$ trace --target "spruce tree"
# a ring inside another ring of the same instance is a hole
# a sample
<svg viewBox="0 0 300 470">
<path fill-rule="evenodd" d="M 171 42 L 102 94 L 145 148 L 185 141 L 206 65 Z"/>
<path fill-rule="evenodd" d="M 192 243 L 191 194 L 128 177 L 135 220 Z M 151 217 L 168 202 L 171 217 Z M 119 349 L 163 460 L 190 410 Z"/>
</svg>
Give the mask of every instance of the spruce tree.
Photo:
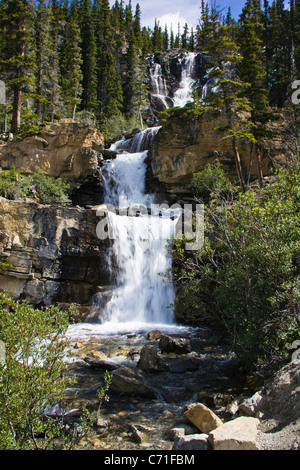
<svg viewBox="0 0 300 470">
<path fill-rule="evenodd" d="M 79 23 L 81 40 L 80 44 L 81 50 L 82 64 L 81 68 L 82 72 L 82 93 L 81 108 L 91 112 L 96 112 L 97 106 L 97 81 L 96 58 L 97 51 L 96 48 L 96 42 L 94 28 L 92 21 L 91 9 L 92 5 L 91 0 L 83 0 L 80 5 L 79 14 Z"/>
<path fill-rule="evenodd" d="M 242 80 L 250 84 L 248 88 L 247 95 L 253 105 L 255 111 L 265 110 L 267 103 L 266 74 L 264 62 L 263 46 L 262 37 L 264 28 L 263 21 L 263 15 L 261 9 L 259 0 L 247 0 L 240 16 L 239 24 L 240 28 L 239 30 L 238 41 L 243 59 L 240 64 L 240 72 Z"/>
<path fill-rule="evenodd" d="M 141 31 L 141 12 L 139 3 L 137 3 L 134 18 L 133 25 L 133 29 L 135 37 L 135 41 L 138 48 L 141 49 L 142 44 Z"/>
<path fill-rule="evenodd" d="M 282 106 L 286 100 L 291 80 L 291 58 L 292 54 L 291 41 L 291 29 L 289 23 L 290 18 L 289 13 L 284 7 L 282 0 L 275 0 L 270 8 L 268 35 L 268 81 L 270 88 L 269 100 L 272 105 Z"/>
<path fill-rule="evenodd" d="M 239 139 L 248 140 L 255 142 L 254 136 L 252 132 L 252 124 L 249 119 L 247 121 L 245 117 L 252 109 L 250 101 L 243 96 L 243 92 L 246 88 L 246 84 L 238 77 L 236 70 L 236 64 L 241 58 L 237 44 L 232 39 L 232 26 L 223 25 L 219 25 L 217 37 L 206 46 L 206 50 L 212 52 L 214 56 L 214 61 L 210 64 L 214 66 L 213 71 L 213 75 L 216 81 L 215 86 L 215 91 L 209 93 L 205 99 L 206 105 L 210 106 L 212 110 L 220 115 L 221 110 L 224 110 L 225 122 L 221 129 L 226 132 L 226 139 L 231 139 L 237 173 L 242 192 L 244 192 L 246 188 L 238 147 L 238 143 Z"/>
<path fill-rule="evenodd" d="M 80 43 L 80 33 L 78 23 L 76 4 L 74 2 L 71 6 L 71 10 L 68 23 L 65 26 L 65 35 L 63 41 L 63 54 L 61 75 L 63 96 L 67 110 L 67 115 L 70 117 L 75 118 L 76 108 L 81 102 L 82 87 L 82 76 L 81 67 L 82 63 Z"/>
<path fill-rule="evenodd" d="M 263 20 L 263 14 L 261 7 L 260 0 L 247 0 L 239 21 L 240 28 L 238 36 L 241 53 L 243 58 L 240 64 L 240 73 L 241 79 L 249 84 L 245 94 L 251 103 L 252 109 L 252 131 L 256 141 L 256 156 L 260 185 L 262 185 L 261 154 L 261 141 L 266 135 L 265 123 L 271 116 L 267 113 L 268 99 L 268 93 L 266 79 L 266 70 L 264 61 L 263 38 L 264 27 Z"/>
<path fill-rule="evenodd" d="M 127 64 L 127 80 L 125 86 L 125 110 L 127 118 L 135 118 L 135 120 L 140 122 L 141 127 L 143 128 L 143 113 L 149 105 L 147 97 L 146 74 L 145 65 L 142 60 L 140 52 L 135 41 L 135 36 L 132 29 L 126 56 Z"/>
<path fill-rule="evenodd" d="M 97 115 L 100 122 L 103 122 L 112 116 L 121 114 L 123 103 L 123 96 L 120 77 L 117 72 L 115 67 L 113 54 L 115 47 L 115 43 L 113 37 L 113 32 L 110 21 L 110 10 L 108 0 L 102 0 L 100 7 L 97 11 L 98 29 L 98 37 L 96 37 L 97 45 L 97 57 L 98 61 L 97 65 L 98 69 L 97 86 Z"/>
<path fill-rule="evenodd" d="M 13 97 L 13 103 L 11 127 L 11 132 L 17 132 L 20 126 L 21 118 L 21 112 L 22 94 L 32 92 L 35 84 L 35 78 L 34 74 L 36 65 L 35 58 L 35 41 L 33 23 L 34 25 L 34 11 L 32 3 L 26 0 L 8 0 L 6 7 L 2 12 L 2 56 L 0 60 L 2 75 L 5 79 L 8 89 L 12 91 Z"/>
<path fill-rule="evenodd" d="M 36 111 L 39 121 L 42 122 L 46 119 L 53 121 L 55 115 L 63 109 L 63 105 L 61 96 L 59 67 L 58 46 L 58 34 L 57 25 L 54 19 L 50 3 L 47 7 L 45 0 L 41 0 L 39 4 L 37 13 L 36 30 L 37 56 L 37 107 Z"/>
<path fill-rule="evenodd" d="M 155 23 L 154 28 L 152 39 L 153 49 L 154 52 L 158 52 L 163 50 L 163 37 L 162 30 L 157 19 L 155 19 Z"/>
</svg>

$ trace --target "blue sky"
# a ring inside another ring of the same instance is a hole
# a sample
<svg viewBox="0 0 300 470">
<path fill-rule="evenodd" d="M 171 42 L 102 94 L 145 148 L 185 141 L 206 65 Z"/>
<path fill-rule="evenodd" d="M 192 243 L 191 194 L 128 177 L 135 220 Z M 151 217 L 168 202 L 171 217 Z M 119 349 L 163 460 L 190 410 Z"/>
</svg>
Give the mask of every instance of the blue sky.
<svg viewBox="0 0 300 470">
<path fill-rule="evenodd" d="M 201 0 L 132 0 L 133 13 L 135 9 L 136 4 L 139 3 L 141 10 L 141 20 L 142 26 L 148 26 L 152 29 L 156 18 L 158 19 L 162 28 L 167 24 L 168 26 L 172 25 L 174 33 L 176 33 L 178 23 L 179 21 L 182 28 L 186 22 L 191 27 L 195 27 L 198 23 L 200 15 L 200 10 Z M 224 8 L 224 15 L 229 7 L 230 5 L 233 16 L 237 19 L 245 4 L 246 0 L 217 0 L 217 4 L 222 8 Z"/>
</svg>

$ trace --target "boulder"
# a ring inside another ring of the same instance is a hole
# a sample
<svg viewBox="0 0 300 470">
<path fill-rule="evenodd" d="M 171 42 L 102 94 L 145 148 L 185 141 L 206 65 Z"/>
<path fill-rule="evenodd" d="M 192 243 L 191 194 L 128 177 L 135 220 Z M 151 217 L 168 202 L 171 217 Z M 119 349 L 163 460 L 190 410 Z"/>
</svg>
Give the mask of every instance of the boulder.
<svg viewBox="0 0 300 470">
<path fill-rule="evenodd" d="M 141 369 L 146 372 L 156 372 L 163 371 L 167 368 L 166 367 L 162 360 L 159 356 L 157 350 L 153 347 L 149 346 L 145 346 L 141 349 L 140 354 L 140 358 L 137 364 L 137 366 Z"/>
<path fill-rule="evenodd" d="M 238 410 L 240 415 L 250 416 L 255 417 L 259 411 L 259 405 L 262 399 L 262 396 L 260 392 L 256 392 L 253 396 L 245 400 L 244 402 L 240 404 Z"/>
<path fill-rule="evenodd" d="M 207 434 L 218 427 L 224 425 L 220 418 L 202 403 L 192 404 L 187 406 L 187 411 L 185 411 L 184 416 L 195 426 L 203 433 Z"/>
<path fill-rule="evenodd" d="M 172 448 L 172 450 L 180 451 L 201 450 L 210 450 L 209 448 L 208 439 L 208 435 L 204 433 L 200 434 L 195 434 L 183 436 L 176 438 Z"/>
<path fill-rule="evenodd" d="M 156 390 L 146 382 L 145 377 L 142 371 L 132 368 L 126 366 L 122 366 L 116 370 L 112 372 L 112 381 L 110 386 L 110 390 L 116 393 L 124 395 L 137 396 L 152 398 L 156 398 L 157 394 Z"/>
<path fill-rule="evenodd" d="M 259 450 L 257 443 L 258 426 L 260 422 L 257 418 L 249 417 L 239 417 L 218 427 L 209 433 L 209 437 L 208 439 L 214 450 Z"/>
<path fill-rule="evenodd" d="M 98 369 L 110 371 L 115 370 L 119 367 L 118 365 L 111 361 L 106 359 L 100 359 L 96 357 L 90 356 L 88 356 L 84 358 L 84 360 L 88 365 L 94 369 Z"/>
<path fill-rule="evenodd" d="M 159 340 L 162 334 L 159 330 L 151 330 L 147 335 L 147 339 L 152 340 Z"/>
<path fill-rule="evenodd" d="M 190 342 L 188 339 L 184 338 L 171 337 L 166 335 L 162 334 L 159 341 L 159 346 L 160 350 L 164 353 L 186 354 L 192 351 L 192 347 Z"/>
<path fill-rule="evenodd" d="M 171 440 L 175 441 L 176 438 L 181 437 L 183 436 L 197 433 L 197 428 L 191 425 L 190 425 L 183 423 L 182 424 L 178 424 L 178 425 L 168 430 L 168 436 Z"/>
</svg>

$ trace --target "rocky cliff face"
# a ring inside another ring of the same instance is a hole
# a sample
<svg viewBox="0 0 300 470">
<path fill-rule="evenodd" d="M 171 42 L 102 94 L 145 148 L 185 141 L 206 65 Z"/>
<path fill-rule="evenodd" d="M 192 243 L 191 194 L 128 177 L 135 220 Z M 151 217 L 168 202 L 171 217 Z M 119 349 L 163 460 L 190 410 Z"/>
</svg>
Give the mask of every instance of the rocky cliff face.
<svg viewBox="0 0 300 470">
<path fill-rule="evenodd" d="M 190 194 L 190 185 L 193 173 L 201 171 L 207 163 L 221 162 L 228 177 L 233 181 L 237 181 L 237 176 L 231 139 L 224 139 L 225 133 L 216 128 L 227 123 L 221 118 L 217 119 L 212 117 L 209 111 L 200 116 L 192 116 L 184 115 L 171 117 L 161 128 L 154 138 L 151 153 L 151 166 L 153 175 L 156 181 L 164 184 L 168 190 L 170 195 L 176 197 Z M 285 162 L 288 155 L 287 149 L 279 136 L 265 142 L 262 155 L 262 167 L 264 176 L 270 175 L 272 168 Z M 255 155 L 252 146 L 249 142 L 240 140 L 238 145 L 245 181 L 250 176 L 250 180 L 255 180 L 258 175 Z"/>
<path fill-rule="evenodd" d="M 69 119 L 64 119 L 59 122 L 46 125 L 39 134 L 23 138 L 15 136 L 13 140 L 0 147 L 0 167 L 7 170 L 13 166 L 21 173 L 30 174 L 38 170 L 42 171 L 49 176 L 56 178 L 60 177 L 71 184 L 73 191 L 73 199 L 77 205 L 81 199 L 81 204 L 95 204 L 101 196 L 101 177 L 99 169 L 104 156 L 104 137 L 97 129 L 92 129 L 89 125 L 73 121 Z"/>
<path fill-rule="evenodd" d="M 0 197 L 0 244 L 1 262 L 5 259 L 13 266 L 6 271 L 0 273 L 0 281 L 1 289 L 7 291 L 12 297 L 25 299 L 34 304 L 49 304 L 53 302 L 68 303 L 74 302 L 83 305 L 91 306 L 91 300 L 94 294 L 107 288 L 109 284 L 109 275 L 106 269 L 105 254 L 109 242 L 98 240 L 96 233 L 96 226 L 100 219 L 96 214 L 96 208 L 89 210 L 74 208 L 47 206 L 19 201 L 9 201 Z"/>
</svg>

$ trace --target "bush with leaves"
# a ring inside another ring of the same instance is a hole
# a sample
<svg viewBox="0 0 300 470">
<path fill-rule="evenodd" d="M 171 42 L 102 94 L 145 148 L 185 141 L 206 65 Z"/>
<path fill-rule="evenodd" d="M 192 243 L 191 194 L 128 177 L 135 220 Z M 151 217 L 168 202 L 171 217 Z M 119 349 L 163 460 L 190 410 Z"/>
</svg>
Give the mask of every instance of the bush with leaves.
<svg viewBox="0 0 300 470">
<path fill-rule="evenodd" d="M 102 125 L 101 130 L 103 132 L 104 138 L 106 142 L 113 142 L 121 138 L 126 134 L 130 133 L 133 129 L 138 128 L 140 125 L 139 121 L 133 118 L 127 120 L 124 116 L 120 114 L 120 115 L 113 116 L 104 121 Z"/>
<path fill-rule="evenodd" d="M 60 178 L 54 179 L 39 171 L 30 176 L 23 175 L 17 171 L 13 166 L 11 169 L 0 173 L 0 196 L 13 200 L 22 199 L 27 197 L 32 198 L 41 204 L 52 204 L 67 205 L 72 204 L 68 194 L 70 186 L 62 180 Z"/>
<path fill-rule="evenodd" d="M 5 345 L 5 363 L 0 365 L 0 448 L 13 450 L 46 448 L 51 447 L 53 438 L 59 436 L 64 443 L 65 436 L 60 426 L 51 419 L 45 419 L 43 410 L 61 397 L 68 383 L 65 373 L 67 366 L 65 359 L 67 341 L 65 339 L 65 333 L 68 326 L 68 315 L 55 307 L 50 307 L 43 309 L 37 309 L 24 302 L 11 300 L 5 293 L 0 293 L 0 338 Z"/>
<path fill-rule="evenodd" d="M 185 253 L 183 241 L 179 239 L 174 242 L 174 279 L 181 288 L 181 293 L 178 297 L 180 318 L 188 320 L 191 310 L 194 323 L 207 322 L 226 328 L 233 348 L 250 368 L 276 366 L 290 358 L 290 344 L 300 337 L 299 293 L 300 289 L 300 169 L 296 168 L 292 171 L 278 171 L 277 180 L 262 190 L 250 190 L 226 202 L 212 201 L 205 209 L 206 230 L 204 244 L 201 250 Z"/>
<path fill-rule="evenodd" d="M 52 204 L 69 205 L 71 202 L 68 193 L 70 186 L 59 178 L 54 179 L 46 175 L 42 172 L 37 172 L 32 175 L 31 180 L 32 178 L 34 197 L 42 204 Z"/>
<path fill-rule="evenodd" d="M 200 197 L 205 201 L 209 200 L 212 197 L 222 197 L 226 196 L 229 192 L 233 191 L 233 187 L 229 180 L 225 175 L 224 171 L 220 163 L 216 163 L 214 164 L 207 164 L 203 170 L 193 175 L 192 183 L 195 194 Z"/>
<path fill-rule="evenodd" d="M 30 192 L 31 182 L 29 178 L 20 174 L 20 173 L 16 171 L 15 167 L 13 167 L 6 171 L 2 171 L 0 174 L 0 196 L 4 197 L 8 199 L 22 199 L 27 196 L 28 196 Z"/>
</svg>

